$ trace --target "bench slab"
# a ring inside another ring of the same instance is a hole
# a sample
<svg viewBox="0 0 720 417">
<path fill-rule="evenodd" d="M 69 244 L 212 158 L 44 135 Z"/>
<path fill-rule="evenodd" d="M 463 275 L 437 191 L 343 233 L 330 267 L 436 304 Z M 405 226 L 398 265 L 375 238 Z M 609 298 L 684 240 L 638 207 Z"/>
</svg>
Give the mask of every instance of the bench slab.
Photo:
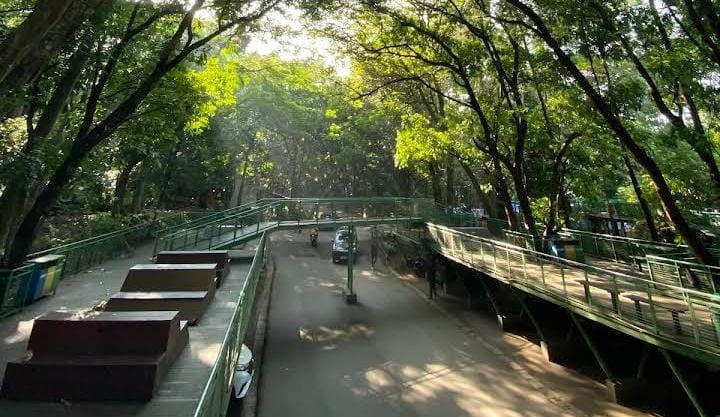
<svg viewBox="0 0 720 417">
<path fill-rule="evenodd" d="M 178 291 L 207 291 L 210 284 L 216 285 L 216 264 L 139 264 L 130 268 L 121 288 L 121 292 L 155 292 Z"/>
<path fill-rule="evenodd" d="M 159 252 L 156 256 L 156 262 L 159 264 L 178 264 L 213 263 L 217 264 L 216 270 L 217 284 L 219 287 L 224 279 L 230 272 L 230 260 L 229 251 L 225 250 L 209 250 L 207 251 L 165 251 Z"/>
<path fill-rule="evenodd" d="M 211 284 L 207 291 L 158 292 L 119 292 L 112 295 L 109 299 L 105 307 L 105 311 L 178 311 L 181 320 L 187 320 L 190 325 L 195 325 L 205 312 L 214 295 L 215 287 Z"/>
<path fill-rule="evenodd" d="M 78 313 L 56 312 L 46 314 L 35 321 L 28 346 L 29 350 L 24 359 L 8 362 L 0 395 L 10 400 L 69 401 L 104 401 L 109 400 L 132 401 L 149 401 L 159 381 L 188 343 L 187 323 L 180 320 L 177 312 L 173 311 L 155 312 L 92 312 Z"/>
</svg>

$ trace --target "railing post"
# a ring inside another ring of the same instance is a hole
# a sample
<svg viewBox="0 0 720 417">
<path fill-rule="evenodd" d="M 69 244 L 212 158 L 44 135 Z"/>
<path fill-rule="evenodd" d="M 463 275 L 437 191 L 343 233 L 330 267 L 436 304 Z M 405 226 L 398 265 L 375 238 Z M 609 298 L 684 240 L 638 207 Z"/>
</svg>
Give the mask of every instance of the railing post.
<svg viewBox="0 0 720 417">
<path fill-rule="evenodd" d="M 652 284 L 648 283 L 647 288 L 648 303 L 650 308 L 652 321 L 652 326 L 655 333 L 659 334 L 660 330 L 658 326 L 657 317 L 655 307 L 652 296 Z"/>
<path fill-rule="evenodd" d="M 684 298 L 687 304 L 691 319 L 693 335 L 696 345 L 700 347 L 701 343 L 698 325 L 697 319 L 691 298 L 690 294 L 685 294 Z M 715 323 L 716 321 L 713 317 L 711 322 Z M 713 307 L 710 307 L 711 312 L 713 309 Z"/>
<path fill-rule="evenodd" d="M 597 236 L 593 236 L 593 240 L 595 245 L 596 251 L 596 256 L 600 256 L 600 250 Z"/>
</svg>

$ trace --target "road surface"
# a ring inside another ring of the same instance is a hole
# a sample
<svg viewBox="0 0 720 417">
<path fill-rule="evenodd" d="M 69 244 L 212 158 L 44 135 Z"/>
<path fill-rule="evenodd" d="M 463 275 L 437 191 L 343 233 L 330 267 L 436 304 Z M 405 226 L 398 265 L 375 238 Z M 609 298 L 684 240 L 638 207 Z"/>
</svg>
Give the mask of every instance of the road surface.
<svg viewBox="0 0 720 417">
<path fill-rule="evenodd" d="M 642 416 L 647 415 L 607 402 L 604 398 L 605 392 L 600 384 L 555 365 L 544 363 L 536 346 L 518 337 L 501 333 L 491 319 L 470 311 L 454 311 L 426 299 L 417 288 L 381 266 L 374 272 L 369 266 L 368 231 L 363 229 L 355 285 L 359 301 L 357 305 L 346 305 L 342 296 L 347 266 L 333 264 L 330 259 L 331 232 L 321 232 L 319 248 L 311 248 L 307 232 L 278 232 L 272 236 L 272 252 L 276 270 L 259 394 L 258 413 L 260 417 L 308 416 L 381 417 L 408 416 L 447 417 L 617 416 Z"/>
</svg>

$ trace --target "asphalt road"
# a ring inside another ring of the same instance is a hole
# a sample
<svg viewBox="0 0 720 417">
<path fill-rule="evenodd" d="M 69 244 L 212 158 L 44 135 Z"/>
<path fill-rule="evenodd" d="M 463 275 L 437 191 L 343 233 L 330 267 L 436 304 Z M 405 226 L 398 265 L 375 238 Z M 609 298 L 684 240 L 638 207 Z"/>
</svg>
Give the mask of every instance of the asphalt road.
<svg viewBox="0 0 720 417">
<path fill-rule="evenodd" d="M 539 359 L 539 348 L 527 342 L 501 333 L 491 320 L 471 312 L 452 312 L 424 298 L 418 290 L 381 267 L 376 271 L 370 270 L 367 231 L 361 232 L 360 258 L 355 274 L 358 305 L 347 305 L 342 296 L 348 267 L 330 261 L 331 232 L 321 232 L 319 248 L 311 248 L 306 231 L 273 234 L 272 250 L 277 270 L 271 301 L 268 332 L 259 394 L 258 415 L 262 417 L 335 416 L 351 417 L 434 416 L 530 417 L 535 416 L 635 416 L 646 415 L 606 402 L 600 384 Z"/>
</svg>

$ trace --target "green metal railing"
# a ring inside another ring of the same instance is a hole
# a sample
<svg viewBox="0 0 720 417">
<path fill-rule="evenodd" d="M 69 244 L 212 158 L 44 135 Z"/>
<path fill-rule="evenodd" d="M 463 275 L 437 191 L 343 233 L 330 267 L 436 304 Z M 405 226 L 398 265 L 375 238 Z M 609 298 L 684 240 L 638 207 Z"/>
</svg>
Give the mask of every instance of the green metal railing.
<svg viewBox="0 0 720 417">
<path fill-rule="evenodd" d="M 0 317 L 4 317 L 12 314 L 20 310 L 25 306 L 27 289 L 32 274 L 35 269 L 35 265 L 27 264 L 15 269 L 0 270 Z"/>
<path fill-rule="evenodd" d="M 154 252 L 194 248 L 204 248 L 208 249 L 226 247 L 256 238 L 261 232 L 279 229 L 318 227 L 335 227 L 347 225 L 355 225 L 402 222 L 421 222 L 435 214 L 431 200 L 403 198 L 333 198 L 315 199 L 298 198 L 294 199 L 280 199 L 257 208 L 230 216 L 226 216 L 167 234 L 158 236 Z"/>
<path fill-rule="evenodd" d="M 267 234 L 263 233 L 253 259 L 247 278 L 244 283 L 227 331 L 224 337 L 218 357 L 215 362 L 203 391 L 194 415 L 196 417 L 216 417 L 225 415 L 230 397 L 233 376 L 242 344 L 245 338 L 251 313 L 258 281 L 266 259 L 268 255 Z"/>
<path fill-rule="evenodd" d="M 486 223 L 488 230 L 493 236 L 498 237 L 504 237 L 504 230 L 510 230 L 510 225 L 508 221 L 502 219 L 488 218 Z"/>
<path fill-rule="evenodd" d="M 647 255 L 672 256 L 675 254 L 685 254 L 689 252 L 687 246 L 668 243 L 658 242 L 590 232 L 572 229 L 564 229 L 563 231 L 576 237 L 580 242 L 585 253 L 596 257 L 608 259 L 618 262 L 633 263 L 634 261 L 633 257 L 643 257 Z"/>
<path fill-rule="evenodd" d="M 720 282 L 720 268 L 697 263 L 686 260 L 662 256 L 648 255 L 646 259 L 651 279 L 656 282 L 661 282 L 686 288 L 690 288 L 706 292 L 717 293 L 717 283 Z"/>
<path fill-rule="evenodd" d="M 42 256 L 52 254 L 63 255 L 66 257 L 65 269 L 65 274 L 72 274 L 112 258 L 128 249 L 129 246 L 144 240 L 150 238 L 152 230 L 152 223 L 143 223 L 135 226 L 97 236 L 30 254 L 27 259 L 33 259 Z"/>
<path fill-rule="evenodd" d="M 535 250 L 546 247 L 545 243 L 546 239 L 545 239 L 540 236 L 535 236 L 531 234 L 527 233 L 519 232 L 506 229 L 503 229 L 502 232 L 507 241 L 517 246 L 526 247 L 524 248 Z"/>
<path fill-rule="evenodd" d="M 428 224 L 428 230 L 437 246 L 437 250 L 446 256 L 469 267 L 485 272 L 497 279 L 637 338 L 709 363 L 720 364 L 720 296 L 659 281 L 610 271 L 520 247 L 508 243 L 495 241 L 460 232 L 440 225 Z"/>
<path fill-rule="evenodd" d="M 170 226 L 157 230 L 155 235 L 166 235 L 182 229 L 190 228 L 227 217 L 233 216 L 260 206 L 280 200 L 276 198 L 268 198 L 264 199 L 261 199 L 224 210 L 210 213 L 184 223 Z"/>
</svg>

